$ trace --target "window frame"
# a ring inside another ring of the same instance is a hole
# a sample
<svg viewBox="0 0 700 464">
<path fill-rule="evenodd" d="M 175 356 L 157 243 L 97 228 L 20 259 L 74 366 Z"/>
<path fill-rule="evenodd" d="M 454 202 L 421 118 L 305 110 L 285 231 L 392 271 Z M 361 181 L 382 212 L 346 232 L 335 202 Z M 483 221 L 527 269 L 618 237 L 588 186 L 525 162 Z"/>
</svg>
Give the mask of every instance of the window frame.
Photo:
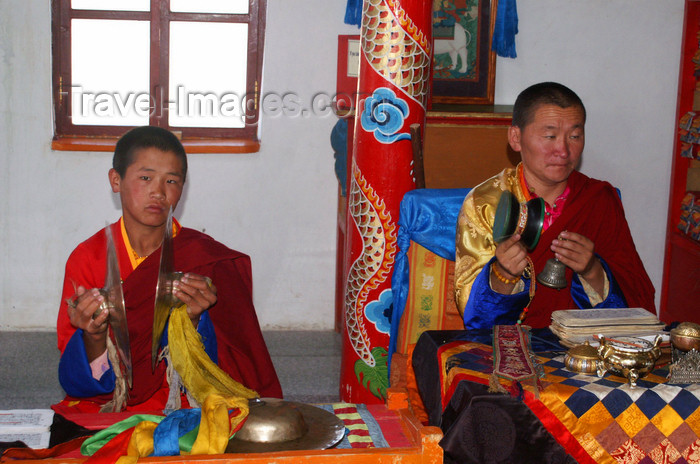
<svg viewBox="0 0 700 464">
<path fill-rule="evenodd" d="M 71 0 L 52 0 L 52 69 L 54 124 L 53 150 L 112 151 L 119 137 L 133 126 L 74 125 L 70 119 L 71 101 L 71 19 L 145 20 L 150 22 L 150 49 L 149 90 L 157 110 L 152 110 L 148 124 L 166 128 L 179 135 L 188 152 L 246 153 L 258 151 L 260 145 L 258 125 L 260 117 L 260 84 L 262 76 L 266 11 L 267 0 L 249 0 L 249 10 L 247 14 L 227 14 L 170 12 L 170 0 L 150 0 L 150 11 L 76 10 L 71 9 Z M 169 79 L 169 25 L 171 21 L 248 23 L 246 95 L 246 125 L 242 128 L 171 127 L 168 123 Z"/>
</svg>

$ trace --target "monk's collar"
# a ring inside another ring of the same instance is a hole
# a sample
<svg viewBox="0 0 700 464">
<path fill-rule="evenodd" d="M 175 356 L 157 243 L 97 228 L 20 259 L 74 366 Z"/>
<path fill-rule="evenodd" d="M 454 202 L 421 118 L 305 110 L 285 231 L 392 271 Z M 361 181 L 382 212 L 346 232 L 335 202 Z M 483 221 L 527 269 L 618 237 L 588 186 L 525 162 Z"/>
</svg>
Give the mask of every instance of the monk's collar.
<svg viewBox="0 0 700 464">
<path fill-rule="evenodd" d="M 144 261 L 148 256 L 141 256 L 135 251 L 130 242 L 124 223 L 123 216 L 120 220 L 120 225 L 123 242 L 129 257 L 132 268 L 133 270 Z M 173 217 L 173 237 L 177 236 L 177 235 L 182 227 L 178 221 Z"/>
<path fill-rule="evenodd" d="M 521 188 L 521 192 L 527 202 L 531 199 L 539 197 L 534 189 L 530 188 L 524 175 L 524 170 L 522 162 L 517 165 L 517 173 Z M 570 192 L 570 187 L 567 181 L 567 185 L 564 191 L 557 197 L 552 205 L 545 203 L 548 209 L 561 209 L 561 207 L 568 197 Z"/>
</svg>

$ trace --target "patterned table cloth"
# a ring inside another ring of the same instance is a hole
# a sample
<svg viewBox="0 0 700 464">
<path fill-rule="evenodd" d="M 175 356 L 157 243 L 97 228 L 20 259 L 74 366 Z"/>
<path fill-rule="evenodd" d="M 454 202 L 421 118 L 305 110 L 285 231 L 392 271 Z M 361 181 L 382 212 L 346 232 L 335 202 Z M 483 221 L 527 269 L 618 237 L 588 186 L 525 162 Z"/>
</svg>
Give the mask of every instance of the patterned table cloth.
<svg viewBox="0 0 700 464">
<path fill-rule="evenodd" d="M 539 389 L 533 385 L 511 383 L 511 395 L 490 392 L 488 387 L 493 367 L 493 349 L 482 340 L 474 341 L 473 335 L 458 331 L 428 331 L 420 337 L 413 354 L 413 365 L 418 386 L 432 425 L 440 426 L 445 434 L 442 443 L 447 459 L 457 462 L 532 462 L 627 463 L 631 464 L 700 462 L 700 385 L 668 385 L 665 368 L 657 370 L 637 382 L 637 387 L 631 388 L 624 378 L 609 374 L 601 378 L 594 375 L 576 374 L 565 369 L 563 362 L 563 349 L 538 353 L 537 359 L 543 375 L 539 380 Z"/>
</svg>

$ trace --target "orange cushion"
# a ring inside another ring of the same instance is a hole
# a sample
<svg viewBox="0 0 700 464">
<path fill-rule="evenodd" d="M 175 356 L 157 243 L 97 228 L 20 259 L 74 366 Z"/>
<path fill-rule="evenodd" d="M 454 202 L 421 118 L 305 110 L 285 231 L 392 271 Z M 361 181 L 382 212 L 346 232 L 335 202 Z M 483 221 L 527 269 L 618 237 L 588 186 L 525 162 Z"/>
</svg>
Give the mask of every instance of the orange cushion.
<svg viewBox="0 0 700 464">
<path fill-rule="evenodd" d="M 457 309 L 454 297 L 454 261 L 442 258 L 412 240 L 407 254 L 409 263 L 409 284 L 406 305 L 400 321 L 397 339 L 397 353 L 408 353 L 408 347 L 416 342 L 421 333 L 426 330 L 438 330 L 463 329 L 462 319 Z"/>
</svg>

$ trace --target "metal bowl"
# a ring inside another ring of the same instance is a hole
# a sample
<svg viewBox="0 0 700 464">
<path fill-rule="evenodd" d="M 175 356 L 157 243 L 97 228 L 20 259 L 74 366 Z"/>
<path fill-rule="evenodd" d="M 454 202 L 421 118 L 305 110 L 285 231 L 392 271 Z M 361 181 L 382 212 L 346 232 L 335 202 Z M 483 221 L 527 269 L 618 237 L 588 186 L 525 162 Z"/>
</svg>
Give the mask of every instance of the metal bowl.
<svg viewBox="0 0 700 464">
<path fill-rule="evenodd" d="M 693 349 L 700 350 L 700 325 L 695 323 L 687 322 L 683 322 L 670 331 L 670 339 L 674 348 L 684 352 L 690 351 Z"/>
<path fill-rule="evenodd" d="M 597 348 L 591 346 L 587 340 L 583 344 L 577 345 L 568 350 L 564 359 L 566 368 L 572 372 L 588 374 L 596 373 L 599 359 Z"/>
</svg>

